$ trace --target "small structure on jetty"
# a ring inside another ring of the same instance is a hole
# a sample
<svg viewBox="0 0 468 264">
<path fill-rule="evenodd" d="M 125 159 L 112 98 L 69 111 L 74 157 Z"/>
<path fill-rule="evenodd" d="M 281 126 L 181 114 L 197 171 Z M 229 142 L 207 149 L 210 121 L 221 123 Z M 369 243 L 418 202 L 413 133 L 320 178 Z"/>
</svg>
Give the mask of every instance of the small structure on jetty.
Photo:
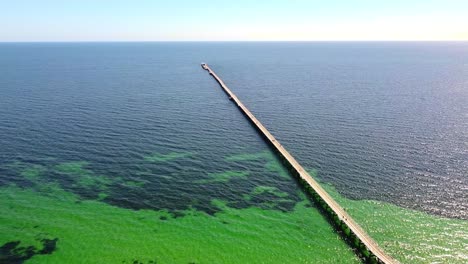
<svg viewBox="0 0 468 264">
<path fill-rule="evenodd" d="M 283 162 L 288 168 L 298 179 L 306 190 L 321 208 L 337 229 L 341 230 L 342 233 L 362 257 L 369 263 L 378 263 L 393 264 L 398 262 L 385 253 L 379 246 L 352 218 L 309 174 L 294 158 L 274 137 L 247 108 L 206 63 L 201 64 L 203 69 L 208 71 L 211 76 L 217 81 L 223 90 L 255 127 L 260 134 L 273 148 L 280 157 Z"/>
</svg>

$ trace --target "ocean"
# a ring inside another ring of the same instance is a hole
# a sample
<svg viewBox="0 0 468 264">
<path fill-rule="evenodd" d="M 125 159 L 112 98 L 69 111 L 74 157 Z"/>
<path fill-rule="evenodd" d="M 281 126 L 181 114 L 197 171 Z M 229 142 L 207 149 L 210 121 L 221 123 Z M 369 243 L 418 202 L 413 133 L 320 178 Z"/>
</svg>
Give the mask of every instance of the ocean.
<svg viewBox="0 0 468 264">
<path fill-rule="evenodd" d="M 361 261 L 308 197 L 252 126 L 199 64 L 205 61 L 269 130 L 391 256 L 404 263 L 463 263 L 467 261 L 466 242 L 468 233 L 468 42 L 147 42 L 140 43 L 0 43 L 0 239 L 0 262 L 15 263 L 357 263 Z"/>
</svg>

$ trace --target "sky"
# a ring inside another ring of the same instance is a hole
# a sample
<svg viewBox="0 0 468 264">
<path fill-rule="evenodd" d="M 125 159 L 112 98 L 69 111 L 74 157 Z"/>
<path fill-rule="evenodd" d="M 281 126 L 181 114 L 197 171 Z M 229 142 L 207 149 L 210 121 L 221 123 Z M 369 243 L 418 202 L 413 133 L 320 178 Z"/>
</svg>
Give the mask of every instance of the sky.
<svg viewBox="0 0 468 264">
<path fill-rule="evenodd" d="M 468 40 L 468 0 L 228 0 L 53 0 L 0 0 L 0 42 L 43 41 L 341 41 L 359 41 L 374 40 L 378 41 L 435 40 Z"/>
</svg>

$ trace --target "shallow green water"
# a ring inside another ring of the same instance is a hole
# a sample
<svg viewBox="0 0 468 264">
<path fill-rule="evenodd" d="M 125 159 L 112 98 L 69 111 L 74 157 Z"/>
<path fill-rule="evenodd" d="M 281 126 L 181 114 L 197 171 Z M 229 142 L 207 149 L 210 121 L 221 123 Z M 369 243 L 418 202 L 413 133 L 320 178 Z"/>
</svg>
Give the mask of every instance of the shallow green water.
<svg viewBox="0 0 468 264">
<path fill-rule="evenodd" d="M 224 263 L 359 263 L 358 259 L 354 253 L 332 228 L 327 221 L 299 189 L 295 189 L 290 177 L 287 182 L 293 187 L 294 192 L 281 190 L 282 186 L 253 185 L 251 189 L 241 189 L 239 195 L 228 201 L 213 197 L 203 208 L 214 207 L 215 211 L 211 215 L 188 204 L 185 210 L 147 209 L 133 210 L 109 204 L 108 198 L 116 195 L 112 193 L 112 188 L 128 188 L 137 192 L 149 189 L 147 179 L 163 176 L 147 174 L 143 177 L 131 179 L 98 173 L 91 169 L 94 164 L 84 161 L 58 162 L 54 160 L 41 165 L 24 162 L 14 162 L 6 166 L 18 177 L 22 177 L 21 186 L 14 183 L 0 188 L 0 212 L 0 245 L 3 245 L 0 257 L 12 263 L 102 263 Z M 228 186 L 232 183 L 249 181 L 255 171 L 247 170 L 228 170 L 197 176 L 191 187 L 214 188 L 218 185 Z M 283 178 L 289 175 L 270 152 L 265 151 L 254 154 L 226 156 L 226 162 L 257 162 L 264 173 Z M 167 154 L 153 153 L 146 161 L 168 167 L 173 162 L 189 157 L 182 153 L 171 153 Z M 172 180 L 177 180 L 177 175 L 167 176 Z M 49 240 L 49 253 L 44 253 L 46 247 Z"/>
<path fill-rule="evenodd" d="M 184 216 L 175 218 L 169 212 L 145 210 L 135 211 L 111 206 L 98 201 L 80 201 L 77 197 L 50 185 L 49 192 L 43 194 L 14 187 L 2 188 L 0 194 L 2 215 L 0 244 L 17 240 L 21 241 L 20 247 L 34 246 L 41 250 L 41 238 L 53 239 L 58 238 L 56 251 L 49 255 L 35 255 L 28 263 L 131 263 L 135 260 L 148 263 L 152 260 L 158 263 L 349 263 L 358 262 L 354 254 L 331 229 L 319 212 L 306 201 L 298 203 L 292 212 L 285 212 L 255 208 L 235 209 L 227 207 L 223 201 L 213 200 L 214 204 L 223 210 L 213 216 L 197 211 L 186 211 Z M 333 253 L 339 253 L 339 257 Z"/>
<path fill-rule="evenodd" d="M 395 258 L 403 263 L 465 263 L 468 259 L 468 253 L 467 249 L 468 241 L 468 221 L 457 219 L 444 218 L 413 210 L 403 208 L 384 202 L 369 200 L 355 200 L 347 199 L 341 196 L 331 185 L 321 185 L 334 197 L 336 201 L 346 209 L 350 214 L 378 243 L 385 251 Z"/>
<path fill-rule="evenodd" d="M 229 202 L 218 199 L 211 199 L 211 205 L 219 209 L 213 215 L 191 208 L 175 214 L 167 210 L 134 210 L 113 206 L 105 202 L 109 185 L 114 181 L 139 189 L 145 182 L 125 180 L 97 174 L 87 168 L 89 163 L 81 161 L 60 163 L 49 167 L 18 162 L 8 165 L 31 183 L 30 187 L 18 187 L 13 184 L 1 188 L 0 245 L 20 241 L 15 247 L 3 252 L 2 257 L 10 255 L 10 259 L 25 260 L 29 263 L 132 263 L 136 260 L 142 263 L 351 263 L 359 261 L 352 251 L 299 189 L 297 194 L 301 201 L 295 202 L 291 195 L 273 186 L 258 185 L 240 198 L 249 202 L 263 195 L 273 198 L 256 206 L 238 209 L 228 206 Z M 331 185 L 323 185 L 327 190 L 389 254 L 404 263 L 462 263 L 466 258 L 464 248 L 467 243 L 467 221 L 443 218 L 381 202 L 364 200 L 358 201 L 343 198 Z M 275 171 L 279 174 L 287 173 L 268 151 L 256 153 L 227 156 L 225 160 L 238 162 L 263 160 L 265 171 Z M 47 174 L 51 171 L 60 172 L 63 177 L 69 177 L 73 186 L 98 193 L 95 199 L 85 199 L 65 190 L 56 182 L 50 182 Z M 245 171 L 226 171 L 221 173 L 208 174 L 206 179 L 195 184 L 225 184 L 232 180 L 246 180 L 250 174 Z M 277 210 L 276 205 L 283 202 L 295 204 L 292 210 Z M 46 246 L 44 241 L 56 241 L 50 253 L 43 253 Z M 317 177 L 317 170 L 310 170 L 312 176 Z M 180 156 L 170 154 L 175 160 Z"/>
</svg>

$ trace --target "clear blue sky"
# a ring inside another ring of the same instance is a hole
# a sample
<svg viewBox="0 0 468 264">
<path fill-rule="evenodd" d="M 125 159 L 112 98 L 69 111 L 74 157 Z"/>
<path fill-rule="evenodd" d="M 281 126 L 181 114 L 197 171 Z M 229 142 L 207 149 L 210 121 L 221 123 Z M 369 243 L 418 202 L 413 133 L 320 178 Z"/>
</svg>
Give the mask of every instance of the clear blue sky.
<svg viewBox="0 0 468 264">
<path fill-rule="evenodd" d="M 195 40 L 468 40 L 468 0 L 256 0 L 132 0 L 0 0 L 0 41 L 162 41 Z"/>
</svg>

